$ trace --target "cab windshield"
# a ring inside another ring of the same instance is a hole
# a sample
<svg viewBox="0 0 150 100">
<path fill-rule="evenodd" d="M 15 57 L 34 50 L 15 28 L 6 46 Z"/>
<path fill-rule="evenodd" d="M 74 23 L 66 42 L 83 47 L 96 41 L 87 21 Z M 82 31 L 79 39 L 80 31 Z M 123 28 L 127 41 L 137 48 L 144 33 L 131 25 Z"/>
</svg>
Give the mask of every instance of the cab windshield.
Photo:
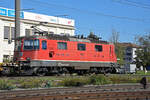
<svg viewBox="0 0 150 100">
<path fill-rule="evenodd" d="M 30 40 L 24 40 L 24 50 L 35 50 L 39 49 L 39 40 L 37 39 L 32 40 L 34 39 Z"/>
</svg>

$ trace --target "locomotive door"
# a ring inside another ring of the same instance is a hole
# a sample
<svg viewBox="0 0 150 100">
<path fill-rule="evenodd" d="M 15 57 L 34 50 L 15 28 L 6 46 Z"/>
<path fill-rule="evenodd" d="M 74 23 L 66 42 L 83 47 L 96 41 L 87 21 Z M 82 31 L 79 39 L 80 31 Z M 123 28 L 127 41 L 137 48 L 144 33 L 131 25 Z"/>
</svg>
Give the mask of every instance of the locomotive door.
<svg viewBox="0 0 150 100">
<path fill-rule="evenodd" d="M 52 41 L 50 42 L 49 40 L 48 45 L 48 53 L 49 59 L 53 58 L 54 54 L 54 45 L 55 45 Z"/>
<path fill-rule="evenodd" d="M 45 61 L 47 58 L 46 59 L 47 55 L 47 41 L 46 40 L 42 40 L 41 43 L 41 48 L 42 54 L 41 55 Z"/>
<path fill-rule="evenodd" d="M 110 61 L 114 60 L 113 59 L 113 48 L 114 47 L 110 46 L 109 53 Z"/>
</svg>

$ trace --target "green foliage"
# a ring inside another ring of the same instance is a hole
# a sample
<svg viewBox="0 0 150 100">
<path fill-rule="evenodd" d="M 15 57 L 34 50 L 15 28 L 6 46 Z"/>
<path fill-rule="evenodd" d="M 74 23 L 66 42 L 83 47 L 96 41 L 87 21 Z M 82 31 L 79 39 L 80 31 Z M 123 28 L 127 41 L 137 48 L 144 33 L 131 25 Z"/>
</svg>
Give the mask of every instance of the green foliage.
<svg viewBox="0 0 150 100">
<path fill-rule="evenodd" d="M 40 79 L 35 78 L 35 80 L 33 77 L 32 79 L 22 80 L 21 80 L 19 84 L 21 84 L 17 87 L 22 88 L 38 88 L 42 87 L 42 86 L 43 83 L 45 83 L 45 86 L 43 86 L 43 87 L 45 87 L 46 85 L 46 81 L 44 81 Z"/>
<path fill-rule="evenodd" d="M 2 64 L 4 63 L 0 63 L 0 66 L 4 65 Z"/>
<path fill-rule="evenodd" d="M 10 81 L 6 79 L 2 79 L 1 81 L 0 79 L 0 90 L 10 90 L 15 88 L 15 84 L 14 86 Z"/>
<path fill-rule="evenodd" d="M 125 48 L 117 43 L 115 45 L 115 50 L 118 60 L 119 58 L 118 62 L 121 66 L 122 65 L 124 64 L 124 60 L 123 57 L 124 59 L 124 54 Z"/>
<path fill-rule="evenodd" d="M 136 60 L 137 67 L 143 66 L 144 68 L 144 69 L 148 66 L 150 66 L 150 34 L 142 36 L 141 36 L 137 38 L 137 41 L 138 45 L 142 48 L 139 48 L 136 52 L 137 57 L 135 58 Z"/>
<path fill-rule="evenodd" d="M 145 71 L 139 70 L 141 71 L 137 71 L 136 74 L 139 75 L 150 75 L 150 71 L 147 71 L 147 73 L 143 72 Z"/>
<path fill-rule="evenodd" d="M 109 78 L 103 75 L 93 75 L 89 78 L 90 84 L 97 85 L 109 84 L 112 83 Z"/>
<path fill-rule="evenodd" d="M 85 85 L 89 83 L 87 79 L 85 78 L 67 78 L 63 80 L 60 82 L 61 87 L 62 86 L 70 86 L 68 87 L 73 86 L 81 86 Z"/>
<path fill-rule="evenodd" d="M 118 60 L 119 58 L 118 63 L 118 64 L 123 65 L 124 63 L 124 58 L 123 60 L 124 56 L 124 47 L 122 46 L 118 43 L 119 39 L 119 33 L 116 29 L 112 29 L 112 34 L 110 38 L 110 42 L 112 42 L 115 46 L 115 51 L 117 58 Z"/>
<path fill-rule="evenodd" d="M 113 76 L 109 76 L 109 78 L 112 82 L 114 84 L 127 83 L 136 83 L 141 79 L 138 77 L 133 77 L 129 75 L 125 75 L 121 76 L 117 75 L 111 75 Z"/>
<path fill-rule="evenodd" d="M 136 60 L 137 67 L 144 66 L 142 67 L 146 67 L 150 65 L 150 51 L 148 52 L 144 51 L 146 50 L 140 49 L 136 51 L 136 53 L 137 57 L 135 58 Z"/>
</svg>

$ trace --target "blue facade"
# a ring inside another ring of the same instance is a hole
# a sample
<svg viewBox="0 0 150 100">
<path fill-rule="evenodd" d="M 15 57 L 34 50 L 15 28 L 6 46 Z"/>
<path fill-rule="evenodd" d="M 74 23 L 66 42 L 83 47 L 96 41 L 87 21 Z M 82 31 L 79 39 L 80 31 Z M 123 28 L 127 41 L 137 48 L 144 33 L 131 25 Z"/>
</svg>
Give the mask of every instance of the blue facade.
<svg viewBox="0 0 150 100">
<path fill-rule="evenodd" d="M 8 16 L 7 15 L 7 9 L 0 8 L 0 15 Z"/>
<path fill-rule="evenodd" d="M 7 8 L 0 8 L 0 15 L 11 17 L 15 17 L 15 10 L 5 9 Z M 24 19 L 22 18 L 24 18 L 24 12 L 22 10 L 20 13 L 20 18 Z"/>
</svg>

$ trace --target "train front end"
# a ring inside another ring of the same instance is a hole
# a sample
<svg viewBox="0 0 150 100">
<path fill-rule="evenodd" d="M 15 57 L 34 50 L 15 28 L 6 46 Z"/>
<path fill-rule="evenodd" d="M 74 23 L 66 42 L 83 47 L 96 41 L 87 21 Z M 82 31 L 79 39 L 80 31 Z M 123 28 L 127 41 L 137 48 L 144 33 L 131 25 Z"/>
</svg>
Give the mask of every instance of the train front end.
<svg viewBox="0 0 150 100">
<path fill-rule="evenodd" d="M 31 61 L 37 59 L 37 55 L 39 51 L 39 39 L 38 39 L 35 37 L 22 37 L 17 39 L 16 38 L 16 42 L 14 54 L 14 61 L 17 65 L 18 64 L 20 72 L 20 73 L 29 74 L 33 73 L 33 69 L 34 70 L 31 65 Z"/>
</svg>

